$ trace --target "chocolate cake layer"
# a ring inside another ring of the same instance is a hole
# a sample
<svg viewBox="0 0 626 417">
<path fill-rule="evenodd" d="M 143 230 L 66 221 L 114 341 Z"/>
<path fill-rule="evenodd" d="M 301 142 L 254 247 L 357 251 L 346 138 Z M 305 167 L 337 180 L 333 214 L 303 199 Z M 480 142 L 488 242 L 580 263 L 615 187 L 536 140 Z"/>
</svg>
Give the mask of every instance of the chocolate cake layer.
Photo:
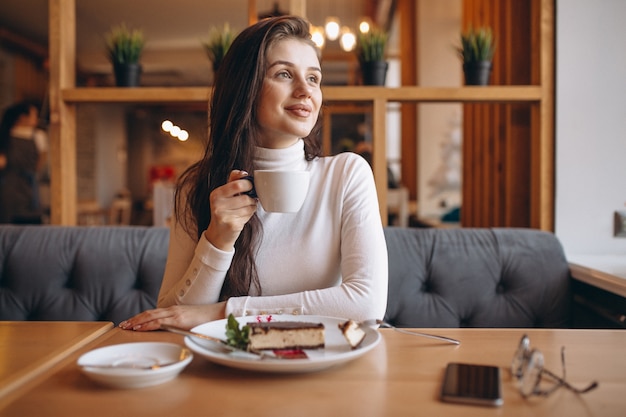
<svg viewBox="0 0 626 417">
<path fill-rule="evenodd" d="M 270 350 L 293 349 L 316 349 L 325 347 L 324 326 L 322 323 L 317 323 L 286 321 L 279 321 L 275 322 L 259 322 L 247 323 L 250 328 L 249 341 L 249 350 Z"/>
</svg>

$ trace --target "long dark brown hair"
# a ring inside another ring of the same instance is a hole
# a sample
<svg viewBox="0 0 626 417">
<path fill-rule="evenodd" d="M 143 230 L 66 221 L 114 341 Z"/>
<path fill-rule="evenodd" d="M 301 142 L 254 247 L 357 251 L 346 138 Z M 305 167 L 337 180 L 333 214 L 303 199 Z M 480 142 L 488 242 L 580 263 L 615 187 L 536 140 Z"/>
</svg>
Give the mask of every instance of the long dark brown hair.
<svg viewBox="0 0 626 417">
<path fill-rule="evenodd" d="M 280 41 L 287 39 L 297 39 L 311 45 L 319 55 L 319 51 L 311 39 L 308 21 L 294 16 L 283 16 L 263 20 L 245 29 L 236 37 L 215 74 L 214 88 L 209 111 L 209 138 L 203 158 L 190 167 L 182 174 L 176 190 L 175 211 L 178 220 L 189 234 L 196 234 L 199 240 L 211 221 L 210 192 L 226 183 L 232 170 L 239 169 L 254 172 L 254 152 L 258 136 L 257 107 L 267 69 L 266 55 L 268 48 Z M 262 233 L 262 226 L 256 213 L 244 227 L 235 244 L 235 253 L 221 291 L 220 300 L 225 300 L 232 296 L 248 295 L 252 286 L 261 294 L 261 288 L 256 268 L 255 257 Z M 313 130 L 304 140 L 305 159 L 310 160 L 322 155 L 321 142 L 319 135 L 321 114 Z"/>
</svg>

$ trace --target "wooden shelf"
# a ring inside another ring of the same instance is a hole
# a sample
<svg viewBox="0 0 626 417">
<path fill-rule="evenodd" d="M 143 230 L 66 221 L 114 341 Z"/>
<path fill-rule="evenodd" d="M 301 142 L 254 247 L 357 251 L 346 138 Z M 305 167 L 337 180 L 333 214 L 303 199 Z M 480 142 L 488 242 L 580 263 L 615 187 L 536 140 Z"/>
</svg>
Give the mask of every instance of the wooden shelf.
<svg viewBox="0 0 626 417">
<path fill-rule="evenodd" d="M 61 90 L 61 96 L 64 101 L 70 103 L 148 103 L 155 104 L 178 103 L 191 103 L 208 102 L 209 97 L 211 90 L 209 87 L 149 87 L 127 88 L 101 87 L 89 87 L 87 88 L 70 88 Z"/>
<path fill-rule="evenodd" d="M 391 102 L 416 103 L 529 103 L 531 123 L 528 131 L 512 125 L 512 114 L 501 123 L 508 123 L 506 128 L 528 137 L 529 176 L 521 191 L 527 195 L 530 202 L 530 226 L 552 231 L 554 220 L 554 17 L 555 0 L 532 0 L 533 25 L 530 41 L 532 77 L 528 78 L 531 85 L 498 85 L 483 87 L 425 87 L 412 85 L 392 88 L 368 86 L 323 86 L 324 100 L 329 103 L 356 103 L 371 106 L 371 119 L 373 155 L 372 167 L 378 193 L 381 216 L 385 225 L 387 217 L 387 105 Z M 49 0 L 50 62 L 50 108 L 51 224 L 74 225 L 77 219 L 76 130 L 77 124 L 76 107 L 82 103 L 124 103 L 150 105 L 208 105 L 212 87 L 141 87 L 137 88 L 89 87 L 75 87 L 76 75 L 76 0 Z M 485 162 L 481 172 L 482 177 L 498 174 Z M 487 161 L 501 162 L 493 156 L 493 149 L 485 146 Z M 256 2 L 250 0 L 249 15 L 256 19 Z M 476 197 L 477 202 L 486 201 L 490 195 Z M 401 4 L 413 4 L 408 0 L 403 0 Z M 509 157 L 515 159 L 514 153 Z"/>
<path fill-rule="evenodd" d="M 538 86 L 499 86 L 477 87 L 432 87 L 406 86 L 394 88 L 363 86 L 356 86 L 352 87 L 323 87 L 325 101 L 370 101 L 378 100 L 404 102 L 510 102 L 539 101 L 542 97 L 542 89 Z"/>
<path fill-rule="evenodd" d="M 324 97 L 326 101 L 372 101 L 377 100 L 401 102 L 539 102 L 542 98 L 542 89 L 538 86 L 500 86 L 478 87 L 431 87 L 409 86 L 393 88 L 362 86 L 328 86 L 323 88 Z M 144 87 L 134 88 L 90 87 L 88 88 L 78 88 L 62 89 L 61 96 L 64 101 L 70 103 L 148 103 L 155 104 L 178 103 L 204 103 L 208 101 L 211 91 L 211 87 Z"/>
</svg>

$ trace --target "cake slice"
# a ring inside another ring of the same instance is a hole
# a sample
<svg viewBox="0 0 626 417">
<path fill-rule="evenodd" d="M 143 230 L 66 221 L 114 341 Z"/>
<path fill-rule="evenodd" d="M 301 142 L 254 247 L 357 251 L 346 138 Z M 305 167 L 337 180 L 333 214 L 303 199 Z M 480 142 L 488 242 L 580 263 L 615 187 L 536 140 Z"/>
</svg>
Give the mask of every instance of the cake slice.
<svg viewBox="0 0 626 417">
<path fill-rule="evenodd" d="M 353 349 L 357 348 L 361 344 L 365 337 L 365 332 L 361 328 L 358 323 L 353 320 L 349 320 L 338 325 L 338 326 L 347 341 Z"/>
<path fill-rule="evenodd" d="M 323 323 L 316 323 L 289 321 L 273 321 L 269 322 L 252 322 L 247 324 L 250 329 L 249 334 L 248 349 L 253 351 L 262 350 L 308 349 L 316 349 L 323 348 L 325 344 L 324 326 Z"/>
</svg>

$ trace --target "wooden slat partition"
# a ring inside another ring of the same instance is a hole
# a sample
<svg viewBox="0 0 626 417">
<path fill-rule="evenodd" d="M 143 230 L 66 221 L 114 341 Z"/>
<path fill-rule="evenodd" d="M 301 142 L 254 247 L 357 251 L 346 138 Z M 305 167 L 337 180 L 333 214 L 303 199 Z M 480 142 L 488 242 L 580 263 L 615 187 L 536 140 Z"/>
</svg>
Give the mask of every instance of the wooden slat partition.
<svg viewBox="0 0 626 417">
<path fill-rule="evenodd" d="M 553 128 L 544 126 L 545 120 L 553 117 L 553 102 L 543 104 L 544 97 L 551 96 L 553 59 L 548 55 L 538 56 L 535 51 L 552 39 L 542 39 L 542 46 L 537 48 L 535 33 L 541 19 L 546 19 L 553 14 L 553 4 L 547 0 L 464 0 L 463 27 L 492 26 L 497 40 L 497 50 L 494 59 L 491 80 L 491 85 L 540 85 L 542 98 L 538 103 L 524 104 L 511 103 L 499 104 L 464 104 L 463 153 L 463 194 L 462 223 L 463 227 L 529 227 L 551 230 L 553 226 L 553 159 Z M 542 74 L 542 79 L 538 80 L 538 74 Z M 542 114 L 537 116 L 540 107 Z"/>
<path fill-rule="evenodd" d="M 46 96 L 48 87 L 47 82 L 47 75 L 43 69 L 41 64 L 32 58 L 16 54 L 14 57 L 14 101 L 18 101 L 26 99 L 40 99 Z"/>
</svg>

